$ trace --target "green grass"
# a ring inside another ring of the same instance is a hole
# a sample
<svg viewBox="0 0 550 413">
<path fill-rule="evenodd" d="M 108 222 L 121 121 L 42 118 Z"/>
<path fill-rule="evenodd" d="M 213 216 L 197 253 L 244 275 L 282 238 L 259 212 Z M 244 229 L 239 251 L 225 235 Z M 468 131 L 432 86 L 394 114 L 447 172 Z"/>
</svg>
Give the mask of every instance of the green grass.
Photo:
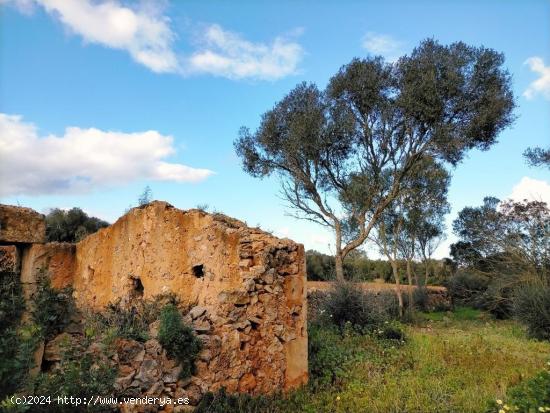
<svg viewBox="0 0 550 413">
<path fill-rule="evenodd" d="M 410 339 L 403 345 L 399 346 L 368 336 L 351 335 L 342 339 L 339 346 L 351 347 L 359 355 L 341 382 L 321 389 L 303 388 L 293 393 L 273 411 L 314 412 L 379 412 L 383 413 L 414 412 L 428 413 L 433 412 L 484 412 L 495 398 L 503 398 L 508 388 L 521 382 L 542 370 L 550 356 L 550 343 L 531 340 L 527 338 L 523 329 L 514 321 L 495 321 L 484 313 L 468 308 L 460 308 L 452 313 L 436 313 L 424 314 L 418 325 L 405 328 Z"/>
</svg>

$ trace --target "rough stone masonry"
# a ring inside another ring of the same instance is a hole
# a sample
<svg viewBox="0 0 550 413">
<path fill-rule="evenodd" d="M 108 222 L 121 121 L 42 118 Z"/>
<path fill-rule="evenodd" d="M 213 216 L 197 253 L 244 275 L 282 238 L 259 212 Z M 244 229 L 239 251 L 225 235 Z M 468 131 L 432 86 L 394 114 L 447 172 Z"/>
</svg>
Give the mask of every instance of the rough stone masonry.
<svg viewBox="0 0 550 413">
<path fill-rule="evenodd" d="M 190 382 L 175 384 L 171 387 L 193 385 L 203 393 L 225 387 L 229 392 L 239 391 L 254 394 L 270 393 L 299 386 L 307 381 L 307 323 L 305 259 L 303 246 L 286 239 L 279 239 L 259 229 L 247 227 L 243 222 L 218 214 L 209 214 L 199 210 L 179 210 L 167 203 L 155 201 L 143 207 L 134 208 L 112 225 L 89 236 L 77 244 L 44 243 L 44 217 L 29 209 L 0 205 L 0 264 L 20 270 L 27 298 L 31 297 L 39 272 L 46 271 L 54 288 L 72 287 L 77 306 L 99 311 L 111 302 L 119 301 L 124 305 L 136 300 L 152 298 L 162 293 L 173 293 L 192 310 L 186 317 L 205 344 L 197 365 L 197 372 Z M 142 388 L 143 393 L 150 394 L 152 389 Z M 155 365 L 160 361 L 152 359 L 147 362 Z M 157 341 L 145 345 L 156 346 Z"/>
</svg>

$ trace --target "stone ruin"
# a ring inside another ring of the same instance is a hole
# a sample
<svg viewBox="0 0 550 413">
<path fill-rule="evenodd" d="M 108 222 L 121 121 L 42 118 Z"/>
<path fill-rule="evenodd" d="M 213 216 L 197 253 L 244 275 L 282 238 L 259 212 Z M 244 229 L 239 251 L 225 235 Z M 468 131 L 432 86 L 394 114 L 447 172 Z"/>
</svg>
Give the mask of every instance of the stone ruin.
<svg viewBox="0 0 550 413">
<path fill-rule="evenodd" d="M 120 341 L 119 346 L 117 387 L 124 389 L 130 388 L 142 395 L 180 397 L 190 397 L 194 403 L 206 392 L 225 387 L 227 391 L 262 394 L 288 390 L 307 382 L 307 322 L 305 258 L 303 246 L 286 239 L 279 239 L 259 229 L 247 227 L 243 222 L 218 214 L 209 214 L 199 210 L 179 210 L 167 203 L 155 201 L 145 206 L 132 209 L 113 224 L 87 237 L 77 244 L 45 243 L 45 217 L 28 208 L 0 205 L 0 269 L 19 272 L 25 296 L 29 300 L 35 291 L 39 274 L 46 273 L 54 289 L 71 287 L 77 308 L 99 311 L 114 301 L 129 305 L 136 300 L 152 298 L 163 293 L 174 293 L 183 305 L 192 309 L 185 317 L 205 344 L 196 364 L 196 374 L 189 380 L 178 380 L 176 363 L 168 358 L 154 337 L 145 343 Z M 66 332 L 47 343 L 37 353 L 37 364 L 55 357 L 55 349 L 61 339 L 71 335 Z"/>
</svg>

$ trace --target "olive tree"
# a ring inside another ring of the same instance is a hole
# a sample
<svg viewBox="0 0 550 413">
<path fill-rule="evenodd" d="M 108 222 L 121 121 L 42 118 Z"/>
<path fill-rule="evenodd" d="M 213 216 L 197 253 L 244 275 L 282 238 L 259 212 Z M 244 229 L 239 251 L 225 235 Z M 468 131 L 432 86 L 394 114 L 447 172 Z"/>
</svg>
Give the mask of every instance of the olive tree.
<svg viewBox="0 0 550 413">
<path fill-rule="evenodd" d="M 509 73 L 503 67 L 504 55 L 483 47 L 472 47 L 460 42 L 445 46 L 433 40 L 425 40 L 410 54 L 393 63 L 387 63 L 380 57 L 353 60 L 332 77 L 324 91 L 313 84 L 299 84 L 262 116 L 260 125 L 255 132 L 243 126 L 235 143 L 236 152 L 242 160 L 244 170 L 256 178 L 276 174 L 281 178 L 283 195 L 297 218 L 304 218 L 328 227 L 334 230 L 336 277 L 343 280 L 343 261 L 347 254 L 362 245 L 383 212 L 398 196 L 404 183 L 425 155 L 454 165 L 472 148 L 487 149 L 495 142 L 499 133 L 513 121 L 514 101 Z M 347 222 L 353 222 L 357 228 L 354 238 L 344 239 L 343 233 Z"/>
</svg>

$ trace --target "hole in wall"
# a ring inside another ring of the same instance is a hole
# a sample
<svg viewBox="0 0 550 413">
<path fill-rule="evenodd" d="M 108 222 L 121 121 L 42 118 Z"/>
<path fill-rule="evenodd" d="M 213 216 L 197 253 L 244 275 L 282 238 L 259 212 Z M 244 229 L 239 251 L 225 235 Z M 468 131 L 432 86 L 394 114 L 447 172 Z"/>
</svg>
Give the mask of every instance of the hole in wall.
<svg viewBox="0 0 550 413">
<path fill-rule="evenodd" d="M 195 265 L 192 267 L 193 275 L 197 278 L 202 278 L 204 275 L 204 265 L 202 264 L 197 264 L 199 265 Z"/>
<path fill-rule="evenodd" d="M 140 279 L 141 278 L 132 278 L 133 288 L 134 296 L 139 297 L 143 297 L 144 291 L 144 287 Z"/>
</svg>

